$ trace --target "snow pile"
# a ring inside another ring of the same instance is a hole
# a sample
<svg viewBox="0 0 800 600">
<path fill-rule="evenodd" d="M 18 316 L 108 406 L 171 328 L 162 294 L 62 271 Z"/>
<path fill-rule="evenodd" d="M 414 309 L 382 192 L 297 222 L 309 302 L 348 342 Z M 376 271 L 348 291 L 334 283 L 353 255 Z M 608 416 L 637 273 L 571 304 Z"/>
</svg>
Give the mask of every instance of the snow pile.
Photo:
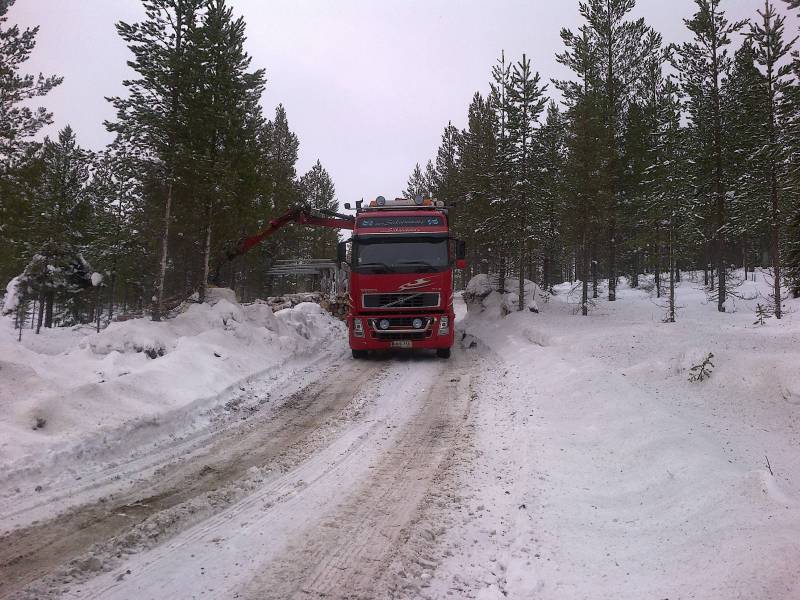
<svg viewBox="0 0 800 600">
<path fill-rule="evenodd" d="M 19 287 L 21 276 L 17 276 L 8 283 L 6 288 L 6 292 L 2 301 L 0 304 L 0 314 L 5 315 L 11 314 L 16 311 L 19 305 Z"/>
<path fill-rule="evenodd" d="M 478 274 L 469 281 L 463 295 L 465 302 L 470 313 L 485 313 L 485 317 L 497 319 L 518 311 L 519 303 L 519 279 L 513 278 L 507 278 L 505 283 L 506 293 L 499 293 L 497 278 L 484 274 Z M 536 300 L 542 298 L 542 292 L 538 285 L 529 280 L 524 281 L 524 307 L 533 312 L 539 313 L 539 305 Z"/>
<path fill-rule="evenodd" d="M 25 332 L 22 344 L 17 343 L 12 318 L 0 319 L 0 473 L 43 463 L 77 447 L 88 452 L 99 451 L 140 429 L 165 426 L 177 428 L 223 398 L 226 393 L 247 379 L 277 367 L 292 357 L 326 350 L 343 351 L 347 339 L 344 325 L 323 311 L 318 305 L 305 303 L 275 313 L 265 304 L 239 305 L 231 290 L 212 290 L 207 304 L 193 304 L 175 318 L 158 323 L 143 318 L 114 323 L 98 334 L 85 327 L 45 330 L 38 336 Z"/>
</svg>

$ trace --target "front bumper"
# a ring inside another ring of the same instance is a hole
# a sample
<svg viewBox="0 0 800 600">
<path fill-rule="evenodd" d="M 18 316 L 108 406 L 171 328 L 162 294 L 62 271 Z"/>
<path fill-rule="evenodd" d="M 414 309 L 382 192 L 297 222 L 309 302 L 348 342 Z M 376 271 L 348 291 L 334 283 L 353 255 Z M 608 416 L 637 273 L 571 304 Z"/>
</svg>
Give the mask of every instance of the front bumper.
<svg viewBox="0 0 800 600">
<path fill-rule="evenodd" d="M 349 340 L 351 348 L 355 350 L 385 350 L 402 348 L 441 349 L 450 348 L 454 341 L 454 314 L 382 314 L 380 315 L 352 315 L 348 318 Z M 411 324 L 415 318 L 422 320 L 424 325 L 420 328 L 414 328 Z M 389 329 L 381 329 L 380 323 L 384 318 L 390 322 Z M 446 320 L 447 327 L 443 330 L 442 319 Z M 356 326 L 360 319 L 361 327 Z M 357 335 L 360 331 L 364 335 Z"/>
</svg>

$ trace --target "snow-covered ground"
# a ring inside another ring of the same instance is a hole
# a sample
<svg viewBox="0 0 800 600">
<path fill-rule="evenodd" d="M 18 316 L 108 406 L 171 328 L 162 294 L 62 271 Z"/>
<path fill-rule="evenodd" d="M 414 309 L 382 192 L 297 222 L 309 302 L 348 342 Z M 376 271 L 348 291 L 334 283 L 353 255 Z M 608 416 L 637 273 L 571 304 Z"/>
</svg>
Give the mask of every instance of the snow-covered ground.
<svg viewBox="0 0 800 600">
<path fill-rule="evenodd" d="M 246 382 L 285 368 L 287 360 L 344 348 L 345 327 L 315 304 L 307 303 L 273 313 L 266 304 L 238 305 L 230 289 L 211 289 L 209 304 L 192 304 L 181 314 L 160 324 L 143 318 L 114 323 L 97 334 L 92 327 L 42 329 L 40 336 L 25 330 L 19 344 L 11 316 L 0 319 L 0 476 L 65 467 L 95 456 L 126 455 L 138 445 L 193 427 L 202 426 L 218 403 L 225 401 Z"/>
<path fill-rule="evenodd" d="M 678 289 L 678 323 L 664 324 L 664 303 L 645 290 L 620 287 L 618 303 L 600 302 L 587 318 L 576 315 L 577 299 L 565 283 L 549 299 L 530 283 L 525 294 L 540 312 L 513 312 L 517 295 L 490 294 L 468 312 L 459 297 L 459 346 L 449 362 L 424 353 L 355 361 L 348 356 L 344 326 L 307 304 L 273 315 L 262 305 L 241 306 L 220 291 L 213 305 L 196 305 L 169 323 L 125 322 L 101 332 L 58 330 L 14 342 L 10 324 L 0 340 L 0 450 L 4 465 L 0 477 L 0 598 L 347 598 L 608 599 L 797 600 L 800 591 L 800 301 L 786 301 L 787 318 L 755 326 L 755 307 L 769 287 L 760 279 L 739 287 L 734 313 L 719 314 L 698 284 L 686 279 Z M 711 378 L 691 383 L 690 369 L 713 353 Z M 469 287 L 473 300 L 490 292 L 479 279 Z"/>
<path fill-rule="evenodd" d="M 755 326 L 755 307 L 768 291 L 764 280 L 742 284 L 734 314 L 719 314 L 697 284 L 687 280 L 678 289 L 678 323 L 663 323 L 664 302 L 645 292 L 624 287 L 616 304 L 601 302 L 588 318 L 573 315 L 579 298 L 569 298 L 570 286 L 562 284 L 540 314 L 516 313 L 499 320 L 492 312 L 498 300 L 488 299 L 489 310 L 468 316 L 460 326 L 485 346 L 485 368 L 480 379 L 475 419 L 476 443 L 472 460 L 459 479 L 466 500 L 448 522 L 445 558 L 425 597 L 576 599 L 800 599 L 800 314 L 800 302 L 788 301 L 786 319 Z M 711 353 L 715 367 L 709 380 L 689 382 L 690 369 Z"/>
</svg>

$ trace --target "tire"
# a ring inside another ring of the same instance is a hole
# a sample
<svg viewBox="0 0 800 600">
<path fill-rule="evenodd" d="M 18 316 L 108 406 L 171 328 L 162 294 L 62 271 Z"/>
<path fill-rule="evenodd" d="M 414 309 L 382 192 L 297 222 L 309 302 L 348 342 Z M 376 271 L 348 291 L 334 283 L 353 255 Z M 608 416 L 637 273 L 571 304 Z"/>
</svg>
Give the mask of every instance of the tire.
<svg viewBox="0 0 800 600">
<path fill-rule="evenodd" d="M 367 358 L 368 354 L 368 350 L 362 350 L 352 349 L 352 358 L 358 360 Z"/>
<path fill-rule="evenodd" d="M 449 348 L 441 348 L 436 350 L 437 357 L 444 359 L 449 359 L 451 355 L 451 349 Z"/>
</svg>

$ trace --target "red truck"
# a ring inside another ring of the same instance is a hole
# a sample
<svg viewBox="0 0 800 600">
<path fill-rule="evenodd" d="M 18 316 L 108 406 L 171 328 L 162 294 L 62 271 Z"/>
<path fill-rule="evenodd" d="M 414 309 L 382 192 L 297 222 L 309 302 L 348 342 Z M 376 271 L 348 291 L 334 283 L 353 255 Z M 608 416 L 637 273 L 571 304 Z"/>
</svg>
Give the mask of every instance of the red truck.
<svg viewBox="0 0 800 600">
<path fill-rule="evenodd" d="M 364 206 L 363 202 L 356 202 L 355 216 L 297 207 L 271 222 L 267 228 L 243 242 L 229 259 L 244 253 L 281 227 L 291 222 L 307 225 L 353 230 L 351 238 L 338 244 L 338 263 L 350 265 L 349 285 L 350 309 L 347 319 L 350 345 L 354 358 L 365 358 L 371 350 L 409 349 L 433 349 L 440 358 L 449 358 L 454 339 L 453 269 L 466 267 L 464 242 L 451 237 L 447 209 L 443 202 L 419 196 L 412 200 L 399 198 L 389 202 L 382 196 Z"/>
</svg>

